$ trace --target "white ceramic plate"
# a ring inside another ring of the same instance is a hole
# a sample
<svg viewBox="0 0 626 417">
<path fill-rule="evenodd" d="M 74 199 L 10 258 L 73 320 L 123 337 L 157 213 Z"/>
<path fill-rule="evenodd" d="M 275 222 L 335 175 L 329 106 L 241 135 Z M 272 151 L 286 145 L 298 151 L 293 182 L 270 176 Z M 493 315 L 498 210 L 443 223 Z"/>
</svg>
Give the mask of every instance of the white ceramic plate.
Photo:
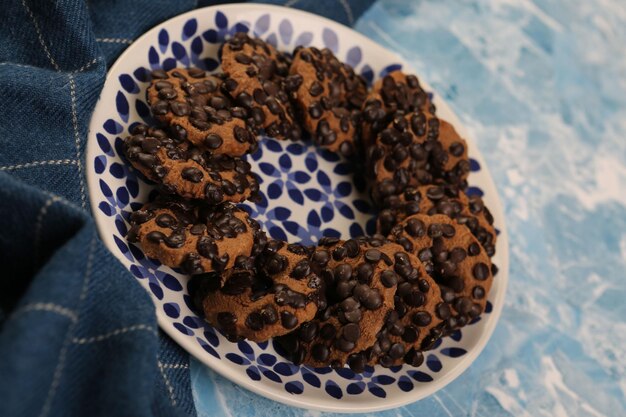
<svg viewBox="0 0 626 417">
<path fill-rule="evenodd" d="M 477 321 L 448 337 L 426 355 L 426 362 L 418 368 L 403 366 L 387 369 L 377 366 L 358 376 L 348 369 L 314 368 L 294 365 L 277 353 L 273 343 L 229 342 L 193 312 L 187 290 L 188 277 L 145 257 L 139 248 L 124 239 L 130 213 L 147 200 L 152 187 L 121 159 L 121 141 L 133 123 L 151 121 L 145 95 L 151 69 L 197 66 L 214 71 L 218 66 L 217 50 L 222 41 L 237 31 L 246 30 L 288 52 L 300 44 L 329 48 L 371 82 L 394 69 L 411 70 L 401 58 L 356 32 L 330 20 L 292 9 L 262 5 L 245 4 L 210 7 L 183 14 L 153 28 L 127 48 L 110 70 L 90 124 L 87 157 L 88 184 L 93 212 L 102 238 L 106 245 L 150 294 L 155 304 L 159 324 L 176 342 L 201 361 L 227 378 L 263 396 L 298 407 L 337 412 L 364 412 L 394 408 L 423 398 L 442 388 L 465 370 L 480 353 L 493 331 L 503 305 L 508 276 L 508 247 L 503 215 L 494 184 L 478 150 L 456 116 L 435 92 L 434 99 L 440 117 L 452 123 L 460 134 L 468 140 L 472 170 L 469 193 L 482 193 L 500 232 L 494 261 L 500 268 L 489 297 L 487 312 Z M 309 143 L 281 142 L 266 137 L 261 143 L 260 150 L 248 159 L 262 179 L 263 203 L 247 204 L 252 214 L 272 237 L 294 242 L 314 243 L 323 235 L 349 237 L 371 232 L 374 218 L 361 174 L 353 175 L 351 165 L 336 155 L 317 149 Z"/>
</svg>

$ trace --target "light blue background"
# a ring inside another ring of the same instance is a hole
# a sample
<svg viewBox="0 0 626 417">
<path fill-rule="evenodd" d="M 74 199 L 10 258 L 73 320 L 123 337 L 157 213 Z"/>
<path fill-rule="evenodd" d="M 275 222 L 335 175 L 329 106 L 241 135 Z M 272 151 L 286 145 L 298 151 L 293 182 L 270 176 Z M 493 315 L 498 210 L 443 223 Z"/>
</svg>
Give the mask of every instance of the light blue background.
<svg viewBox="0 0 626 417">
<path fill-rule="evenodd" d="M 403 1 L 381 0 L 357 23 L 357 30 L 402 55 L 449 102 L 471 132 L 488 163 L 504 205 L 510 241 L 511 262 L 509 287 L 502 317 L 489 344 L 471 368 L 443 390 L 425 400 L 379 415 L 392 416 L 626 416 L 626 130 L 626 2 L 621 0 L 449 1 Z M 194 360 L 190 371 L 199 416 L 292 416 L 328 414 L 295 409 L 258 396 L 222 378 Z"/>
</svg>

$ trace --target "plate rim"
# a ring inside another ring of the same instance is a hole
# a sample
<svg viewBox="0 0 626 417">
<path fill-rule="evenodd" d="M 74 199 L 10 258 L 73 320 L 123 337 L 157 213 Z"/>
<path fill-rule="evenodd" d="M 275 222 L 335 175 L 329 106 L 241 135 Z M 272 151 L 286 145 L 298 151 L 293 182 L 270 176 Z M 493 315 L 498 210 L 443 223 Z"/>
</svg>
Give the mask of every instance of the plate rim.
<svg viewBox="0 0 626 417">
<path fill-rule="evenodd" d="M 483 351 L 498 324 L 505 299 L 509 275 L 509 249 L 506 219 L 499 193 L 488 166 L 473 137 L 467 130 L 457 115 L 437 91 L 420 76 L 420 81 L 428 91 L 432 91 L 441 98 L 438 107 L 445 107 L 452 117 L 447 119 L 459 132 L 475 151 L 481 162 L 481 169 L 486 175 L 489 186 L 496 191 L 489 209 L 498 214 L 501 224 L 498 240 L 502 241 L 501 258 L 498 276 L 499 284 L 494 299 L 501 301 L 493 304 L 493 309 L 481 335 L 472 348 L 449 372 L 420 389 L 407 392 L 401 396 L 382 398 L 365 402 L 365 406 L 355 406 L 352 402 L 343 407 L 340 400 L 331 407 L 319 402 L 306 401 L 306 397 L 286 395 L 287 393 L 273 389 L 265 389 L 266 385 L 235 374 L 227 367 L 222 367 L 223 358 L 210 362 L 204 360 L 206 354 L 188 337 L 182 337 L 170 324 L 168 317 L 154 306 L 159 327 L 192 356 L 197 360 L 230 381 L 246 389 L 273 400 L 284 404 L 304 409 L 348 414 L 389 410 L 419 401 L 442 389 L 466 371 Z M 396 52 L 385 47 L 350 27 L 320 15 L 305 11 L 276 5 L 262 4 L 236 3 L 232 4 L 216 5 L 191 10 L 168 19 L 154 26 L 133 41 L 118 57 L 108 70 L 102 89 L 93 111 L 87 131 L 86 156 L 86 174 L 91 210 L 101 239 L 109 251 L 108 228 L 103 223 L 94 203 L 97 199 L 95 172 L 93 168 L 93 151 L 95 144 L 91 134 L 97 130 L 94 118 L 104 90 L 116 71 L 133 51 L 133 46 L 156 34 L 158 30 L 173 24 L 177 24 L 200 13 L 207 13 L 212 11 L 237 12 L 244 8 L 246 13 L 254 12 L 263 13 L 279 12 L 316 20 L 331 27 L 339 27 L 350 32 L 360 46 L 369 42 L 385 50 L 407 69 L 415 72 L 406 60 Z M 119 261 L 116 253 L 111 254 Z M 149 293 L 150 299 L 154 302 L 153 296 Z"/>
</svg>

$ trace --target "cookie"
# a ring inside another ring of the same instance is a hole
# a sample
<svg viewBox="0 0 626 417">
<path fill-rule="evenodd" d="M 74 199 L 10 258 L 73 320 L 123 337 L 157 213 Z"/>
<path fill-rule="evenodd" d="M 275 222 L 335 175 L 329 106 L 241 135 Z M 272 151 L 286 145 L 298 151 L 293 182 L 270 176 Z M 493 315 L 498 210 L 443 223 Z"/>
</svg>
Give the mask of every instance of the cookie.
<svg viewBox="0 0 626 417">
<path fill-rule="evenodd" d="M 440 120 L 438 138 L 431 152 L 430 158 L 434 177 L 442 180 L 449 184 L 452 184 L 462 189 L 467 188 L 467 180 L 470 170 L 467 143 L 456 131 L 452 125 L 444 120 Z"/>
<path fill-rule="evenodd" d="M 257 222 L 249 217 L 245 211 L 230 203 L 212 206 L 191 202 L 178 197 L 162 195 L 155 201 L 132 213 L 130 221 L 131 227 L 127 235 L 128 241 L 139 243 L 146 256 L 157 259 L 163 264 L 173 268 L 180 268 L 184 273 L 197 274 L 215 271 L 219 272 L 232 268 L 238 256 L 256 256 L 265 245 L 266 239 Z"/>
<path fill-rule="evenodd" d="M 372 198 L 377 207 L 384 207 L 384 200 L 393 195 L 397 195 L 403 192 L 406 187 L 428 184 L 434 181 L 433 169 L 430 157 L 439 136 L 439 119 L 418 109 L 416 112 L 405 114 L 400 112 L 396 113 L 390 125 L 379 133 L 374 144 L 367 149 L 367 164 L 374 183 L 372 189 Z"/>
<path fill-rule="evenodd" d="M 295 364 L 304 363 L 311 366 L 320 367 L 324 366 L 341 367 L 346 364 L 359 373 L 368 360 L 363 352 L 375 343 L 378 332 L 382 327 L 388 314 L 393 311 L 393 300 L 396 289 L 396 282 L 385 279 L 384 271 L 393 270 L 395 261 L 388 245 L 383 239 L 375 238 L 352 239 L 344 242 L 333 239 L 321 239 L 320 244 L 311 257 L 312 268 L 321 270 L 320 274 L 324 279 L 328 306 L 318 312 L 316 319 L 304 324 L 295 332 L 278 340 Z M 391 245 L 400 250 L 399 246 Z"/>
<path fill-rule="evenodd" d="M 291 139 L 296 140 L 301 137 L 301 129 L 295 119 L 293 110 L 285 86 L 290 64 L 288 56 L 277 51 L 274 47 L 259 39 L 249 37 L 246 33 L 238 32 L 224 44 L 221 55 L 221 63 L 222 69 L 226 75 L 222 89 L 235 99 L 236 103 L 248 110 L 251 124 L 258 128 L 263 128 L 268 135 L 278 139 Z"/>
<path fill-rule="evenodd" d="M 392 229 L 388 239 L 401 245 L 406 251 L 416 255 L 439 286 L 444 304 L 439 305 L 436 312 L 439 318 L 445 321 L 445 331 L 449 332 L 466 324 L 481 314 L 485 308 L 488 294 L 492 284 L 493 276 L 489 257 L 483 248 L 467 227 L 459 224 L 445 215 L 429 215 L 416 214 L 407 218 Z M 422 345 L 427 346 L 435 341 L 426 339 Z"/>
<path fill-rule="evenodd" d="M 408 75 L 398 70 L 390 73 L 375 83 L 363 106 L 363 117 L 362 136 L 365 148 L 371 146 L 376 136 L 389 125 L 395 113 L 399 111 L 409 113 L 419 110 L 427 114 L 435 115 L 435 108 L 424 89 L 420 85 L 419 81 L 415 75 Z"/>
<path fill-rule="evenodd" d="M 446 184 L 439 184 L 406 189 L 402 194 L 388 197 L 383 203 L 383 207 L 389 207 L 380 211 L 377 220 L 378 232 L 384 235 L 388 235 L 394 225 L 402 221 L 407 217 L 417 213 L 430 215 L 443 214 L 468 227 L 472 233 L 476 237 L 490 257 L 495 254 L 496 233 L 493 224 L 493 217 L 479 196 L 468 196 L 456 187 Z"/>
<path fill-rule="evenodd" d="M 440 293 L 440 289 L 427 272 L 423 264 L 413 255 L 406 252 L 398 245 L 394 245 L 393 254 L 395 262 L 394 269 L 385 271 L 382 276 L 383 281 L 396 282 L 397 287 L 394 297 L 394 311 L 389 313 L 382 328 L 377 335 L 377 339 L 372 347 L 363 352 L 370 365 L 381 364 L 384 368 L 405 363 L 414 366 L 419 366 L 423 361 L 422 351 L 430 347 L 433 340 L 437 340 L 442 335 L 441 326 L 442 320 L 437 316 L 436 312 L 443 302 Z"/>
<path fill-rule="evenodd" d="M 173 137 L 180 141 L 188 140 L 199 148 L 216 155 L 221 154 L 239 156 L 256 151 L 257 146 L 256 134 L 247 124 L 248 113 L 244 108 L 234 106 L 231 100 L 221 92 L 222 79 L 206 74 L 203 70 L 192 68 L 190 69 L 175 69 L 168 71 L 158 70 L 152 71 L 152 82 L 146 94 L 153 114 L 156 119 L 169 126 Z"/>
<path fill-rule="evenodd" d="M 352 155 L 355 150 L 355 141 L 360 131 L 360 109 L 367 93 L 366 84 L 363 78 L 356 74 L 350 66 L 339 61 L 328 48 L 320 50 L 314 47 L 308 48 L 296 48 L 290 73 L 300 81 L 297 89 L 294 94 L 297 107 L 304 129 L 308 131 L 316 145 L 324 147 L 334 152 L 339 152 L 346 156 Z"/>
<path fill-rule="evenodd" d="M 206 293 L 202 302 L 205 318 L 209 323 L 222 331 L 229 340 L 236 341 L 245 338 L 253 341 L 260 342 L 291 332 L 301 324 L 313 319 L 317 311 L 319 294 L 322 289 L 322 279 L 310 269 L 307 249 L 299 245 L 289 245 L 280 241 L 271 241 L 257 258 L 239 257 L 232 268 L 224 273 L 224 283 L 221 288 Z"/>
<path fill-rule="evenodd" d="M 243 160 L 225 155 L 211 155 L 203 152 L 188 141 L 178 142 L 168 137 L 165 131 L 143 125 L 137 125 L 130 136 L 125 139 L 123 148 L 126 157 L 136 169 L 149 179 L 161 185 L 162 189 L 171 194 L 175 194 L 185 198 L 201 200 L 213 205 L 228 201 L 238 203 L 248 199 L 255 200 L 259 187 L 256 176 L 251 172 L 249 163 Z"/>
<path fill-rule="evenodd" d="M 429 184 L 439 180 L 464 188 L 468 185 L 466 180 L 469 173 L 469 162 L 466 142 L 460 138 L 452 126 L 428 113 L 418 111 L 406 114 L 400 112 L 396 113 L 390 125 L 379 134 L 373 146 L 368 149 L 367 160 L 370 176 L 375 179 L 371 194 L 375 204 L 380 207 L 385 207 L 385 199 L 403 192 L 406 188 Z"/>
</svg>

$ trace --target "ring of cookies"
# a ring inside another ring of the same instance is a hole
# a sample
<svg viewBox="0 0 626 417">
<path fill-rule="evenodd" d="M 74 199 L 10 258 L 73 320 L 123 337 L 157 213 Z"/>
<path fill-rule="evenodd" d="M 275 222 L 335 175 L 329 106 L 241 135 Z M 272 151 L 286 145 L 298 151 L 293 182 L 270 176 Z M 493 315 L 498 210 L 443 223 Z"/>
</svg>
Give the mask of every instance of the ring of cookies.
<svg viewBox="0 0 626 417">
<path fill-rule="evenodd" d="M 482 315 L 497 267 L 491 263 L 497 238 L 490 212 L 480 198 L 465 195 L 469 170 L 467 145 L 450 124 L 436 116 L 436 109 L 415 76 L 396 71 L 383 77 L 368 91 L 367 82 L 327 49 L 297 47 L 291 55 L 277 51 L 272 45 L 238 32 L 221 47 L 221 73 L 211 75 L 198 68 L 153 71 L 147 97 L 152 113 L 160 126 L 136 125 L 124 142 L 124 154 L 131 165 L 147 179 L 157 184 L 159 196 L 132 214 L 127 239 L 140 245 L 146 255 L 192 276 L 190 290 L 195 305 L 208 322 L 233 342 L 244 338 L 259 342 L 275 338 L 293 363 L 316 366 L 348 367 L 362 373 L 366 365 L 421 365 L 424 353 L 440 339 Z M 257 222 L 235 204 L 258 199 L 259 181 L 243 157 L 257 149 L 257 137 L 262 132 L 279 140 L 300 140 L 308 135 L 316 145 L 346 156 L 358 156 L 365 165 L 374 205 L 378 208 L 377 235 L 344 240 L 323 237 L 315 247 L 268 239 Z"/>
</svg>

